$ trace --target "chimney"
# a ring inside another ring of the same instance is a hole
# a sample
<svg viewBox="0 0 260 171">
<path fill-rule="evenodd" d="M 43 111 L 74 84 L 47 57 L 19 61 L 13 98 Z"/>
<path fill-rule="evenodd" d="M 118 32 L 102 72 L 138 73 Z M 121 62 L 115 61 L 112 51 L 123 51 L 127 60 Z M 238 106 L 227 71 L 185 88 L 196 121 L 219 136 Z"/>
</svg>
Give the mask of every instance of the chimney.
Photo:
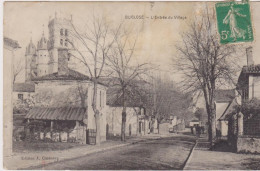
<svg viewBox="0 0 260 171">
<path fill-rule="evenodd" d="M 252 47 L 251 46 L 247 48 L 246 48 L 247 62 L 247 66 L 254 65 L 253 56 L 252 51 Z"/>
<path fill-rule="evenodd" d="M 69 56 L 68 53 L 68 49 L 64 49 L 60 48 L 62 49 L 58 49 L 58 75 L 67 75 L 68 73 L 69 68 L 68 67 L 68 60 Z"/>
</svg>

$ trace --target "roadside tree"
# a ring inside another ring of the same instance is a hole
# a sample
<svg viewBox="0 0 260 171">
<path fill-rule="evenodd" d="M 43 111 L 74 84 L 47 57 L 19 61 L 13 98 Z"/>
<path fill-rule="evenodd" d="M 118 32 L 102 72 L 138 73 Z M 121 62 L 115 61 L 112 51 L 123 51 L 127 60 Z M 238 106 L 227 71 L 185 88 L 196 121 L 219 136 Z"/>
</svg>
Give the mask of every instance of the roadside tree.
<svg viewBox="0 0 260 171">
<path fill-rule="evenodd" d="M 181 35 L 182 42 L 175 46 L 177 50 L 177 56 L 175 61 L 174 66 L 179 71 L 182 76 L 182 86 L 184 90 L 194 93 L 199 91 L 203 92 L 208 118 L 208 124 L 209 140 L 212 146 L 216 137 L 216 110 L 214 106 L 215 92 L 217 86 L 220 85 L 231 85 L 235 83 L 236 74 L 239 70 L 238 60 L 238 56 L 236 53 L 237 49 L 235 45 L 221 45 L 217 34 L 214 21 L 215 21 L 214 11 L 212 14 L 208 13 L 208 7 L 203 14 L 203 11 L 200 16 L 194 19 L 189 26 L 189 29 Z"/>
</svg>

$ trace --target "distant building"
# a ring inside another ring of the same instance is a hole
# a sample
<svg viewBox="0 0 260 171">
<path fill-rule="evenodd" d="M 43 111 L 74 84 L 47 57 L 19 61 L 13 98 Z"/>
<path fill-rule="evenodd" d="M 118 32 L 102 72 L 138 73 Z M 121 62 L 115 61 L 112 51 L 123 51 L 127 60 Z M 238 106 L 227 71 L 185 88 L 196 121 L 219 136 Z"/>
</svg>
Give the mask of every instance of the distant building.
<svg viewBox="0 0 260 171">
<path fill-rule="evenodd" d="M 14 102 L 18 100 L 24 100 L 29 98 L 34 95 L 35 91 L 35 84 L 33 83 L 14 83 L 13 88 L 13 100 Z"/>
<path fill-rule="evenodd" d="M 149 122 L 147 114 L 146 116 L 146 111 L 144 107 L 141 106 L 143 105 L 136 100 L 133 100 L 127 99 L 126 106 L 127 104 L 126 113 L 126 131 L 125 129 L 126 136 L 129 136 L 144 135 L 149 133 Z M 123 106 L 122 101 L 122 94 L 119 93 L 121 92 L 116 90 L 119 90 L 111 87 L 110 87 L 107 92 L 107 100 L 106 102 L 108 106 L 107 113 L 107 119 L 108 133 L 114 135 L 121 135 L 122 115 Z"/>
<path fill-rule="evenodd" d="M 198 119 L 193 119 L 189 122 L 189 126 L 192 127 L 199 126 L 200 123 Z"/>
</svg>

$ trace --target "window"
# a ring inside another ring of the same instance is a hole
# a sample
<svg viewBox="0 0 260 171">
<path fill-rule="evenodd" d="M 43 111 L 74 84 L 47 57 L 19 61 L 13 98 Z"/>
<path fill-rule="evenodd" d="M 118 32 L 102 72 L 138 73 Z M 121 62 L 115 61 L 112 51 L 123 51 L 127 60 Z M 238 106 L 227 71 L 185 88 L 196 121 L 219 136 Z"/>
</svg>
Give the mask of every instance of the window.
<svg viewBox="0 0 260 171">
<path fill-rule="evenodd" d="M 65 29 L 65 36 L 68 36 L 68 31 L 69 30 Z"/>
<path fill-rule="evenodd" d="M 63 39 L 60 39 L 60 45 L 63 45 Z"/>
<path fill-rule="evenodd" d="M 18 99 L 23 100 L 23 94 L 18 94 Z"/>
<path fill-rule="evenodd" d="M 63 29 L 60 29 L 60 35 L 63 36 Z"/>
</svg>

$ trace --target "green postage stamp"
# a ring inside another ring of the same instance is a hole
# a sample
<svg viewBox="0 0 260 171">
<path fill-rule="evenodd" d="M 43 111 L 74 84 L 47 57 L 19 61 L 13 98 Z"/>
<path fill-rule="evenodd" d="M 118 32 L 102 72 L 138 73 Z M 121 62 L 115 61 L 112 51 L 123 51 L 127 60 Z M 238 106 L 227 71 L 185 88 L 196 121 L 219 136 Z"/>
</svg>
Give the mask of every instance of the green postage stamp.
<svg viewBox="0 0 260 171">
<path fill-rule="evenodd" d="M 229 2 L 223 2 L 219 3 L 216 3 L 216 9 L 217 19 L 218 29 L 220 36 L 220 43 L 223 44 L 241 42 L 248 42 L 253 41 L 253 32 L 250 13 L 250 8 L 249 3 Z"/>
</svg>

